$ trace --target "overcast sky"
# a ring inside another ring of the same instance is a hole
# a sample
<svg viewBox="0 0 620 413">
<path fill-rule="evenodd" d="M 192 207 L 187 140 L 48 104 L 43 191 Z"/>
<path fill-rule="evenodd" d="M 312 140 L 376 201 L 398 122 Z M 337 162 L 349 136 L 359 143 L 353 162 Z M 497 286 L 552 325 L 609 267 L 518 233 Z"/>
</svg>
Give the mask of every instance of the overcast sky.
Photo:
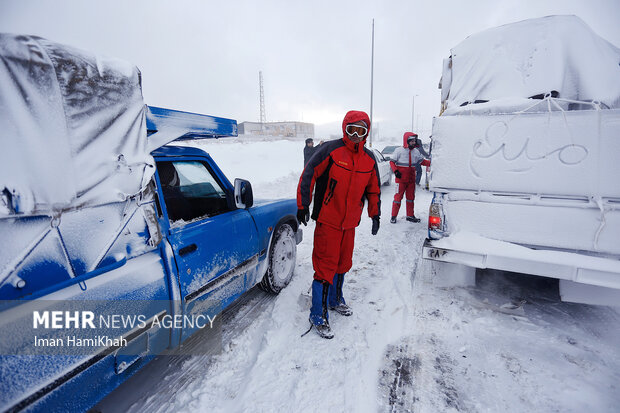
<svg viewBox="0 0 620 413">
<path fill-rule="evenodd" d="M 239 122 L 259 120 L 259 71 L 263 72 L 267 121 L 297 120 L 315 123 L 317 139 L 340 134 L 340 123 L 347 110 L 355 109 L 370 112 L 371 47 L 372 18 L 375 23 L 374 89 L 373 117 L 376 133 L 383 137 L 399 137 L 412 126 L 412 103 L 415 94 L 416 130 L 428 136 L 433 117 L 439 113 L 440 101 L 439 82 L 443 58 L 449 56 L 451 49 L 469 35 L 497 25 L 553 14 L 576 14 L 596 32 L 620 48 L 620 0 L 446 0 L 350 1 L 328 0 L 299 1 L 289 0 L 257 1 L 139 0 L 53 0 L 0 0 L 0 31 L 33 34 L 105 55 L 120 57 L 138 66 L 143 75 L 143 92 L 147 104 L 231 118 Z"/>
</svg>

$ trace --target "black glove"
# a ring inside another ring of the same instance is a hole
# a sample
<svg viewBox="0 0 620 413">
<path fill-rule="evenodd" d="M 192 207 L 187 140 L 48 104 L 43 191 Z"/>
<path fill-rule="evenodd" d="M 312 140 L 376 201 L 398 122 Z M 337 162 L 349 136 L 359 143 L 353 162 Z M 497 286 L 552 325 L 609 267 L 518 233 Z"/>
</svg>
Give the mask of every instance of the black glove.
<svg viewBox="0 0 620 413">
<path fill-rule="evenodd" d="M 372 235 L 376 235 L 379 229 L 380 225 L 380 217 L 377 215 L 376 215 L 372 217 L 372 229 L 371 231 Z"/>
<path fill-rule="evenodd" d="M 300 224 L 303 224 L 307 226 L 308 221 L 309 223 L 310 216 L 309 209 L 305 208 L 301 208 L 303 209 L 298 209 L 297 214 L 297 219 Z"/>
<path fill-rule="evenodd" d="M 394 173 L 395 177 L 400 179 L 402 176 L 401 172 L 398 170 L 397 169 Z"/>
</svg>

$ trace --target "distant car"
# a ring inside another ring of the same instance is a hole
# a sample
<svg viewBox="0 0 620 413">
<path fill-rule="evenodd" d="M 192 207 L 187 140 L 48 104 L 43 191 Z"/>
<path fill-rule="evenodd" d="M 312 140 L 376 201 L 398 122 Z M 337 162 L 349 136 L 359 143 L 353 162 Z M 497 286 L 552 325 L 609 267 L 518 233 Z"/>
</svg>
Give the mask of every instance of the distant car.
<svg viewBox="0 0 620 413">
<path fill-rule="evenodd" d="M 399 146 L 395 145 L 391 146 L 386 146 L 381 152 L 381 153 L 388 161 L 390 160 L 392 155 L 394 152 Z"/>
<path fill-rule="evenodd" d="M 392 171 L 389 162 L 389 160 L 384 157 L 381 152 L 376 149 L 372 148 L 371 150 L 376 160 L 380 176 L 380 181 L 381 185 L 390 185 L 393 172 Z"/>
</svg>

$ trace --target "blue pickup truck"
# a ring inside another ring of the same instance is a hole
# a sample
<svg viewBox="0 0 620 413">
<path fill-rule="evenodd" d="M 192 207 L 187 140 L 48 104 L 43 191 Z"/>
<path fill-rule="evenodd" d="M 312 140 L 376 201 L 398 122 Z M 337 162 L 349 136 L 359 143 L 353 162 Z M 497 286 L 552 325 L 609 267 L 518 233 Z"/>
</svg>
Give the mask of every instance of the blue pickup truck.
<svg viewBox="0 0 620 413">
<path fill-rule="evenodd" d="M 255 285 L 275 294 L 288 284 L 294 272 L 297 244 L 302 240 L 294 200 L 254 201 L 250 182 L 238 178 L 231 183 L 208 153 L 185 144 L 196 139 L 232 138 L 238 134 L 235 120 L 146 106 L 142 100 L 140 71 L 125 62 L 100 57 L 37 37 L 0 34 L 0 80 L 0 129 L 2 149 L 0 161 L 0 411 L 80 411 L 88 409 L 160 353 L 182 354 L 188 339 L 214 330 L 219 312 Z"/>
</svg>

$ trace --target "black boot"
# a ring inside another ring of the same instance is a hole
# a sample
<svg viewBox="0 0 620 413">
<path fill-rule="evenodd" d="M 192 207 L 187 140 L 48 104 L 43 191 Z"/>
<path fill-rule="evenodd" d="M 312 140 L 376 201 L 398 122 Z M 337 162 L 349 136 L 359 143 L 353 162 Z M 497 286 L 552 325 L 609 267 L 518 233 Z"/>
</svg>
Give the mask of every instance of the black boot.
<svg viewBox="0 0 620 413">
<path fill-rule="evenodd" d="M 390 223 L 396 223 L 396 216 L 392 216 L 390 220 Z"/>
<path fill-rule="evenodd" d="M 406 220 L 410 222 L 412 222 L 416 223 L 420 222 L 420 219 L 414 216 L 407 216 Z"/>
</svg>

